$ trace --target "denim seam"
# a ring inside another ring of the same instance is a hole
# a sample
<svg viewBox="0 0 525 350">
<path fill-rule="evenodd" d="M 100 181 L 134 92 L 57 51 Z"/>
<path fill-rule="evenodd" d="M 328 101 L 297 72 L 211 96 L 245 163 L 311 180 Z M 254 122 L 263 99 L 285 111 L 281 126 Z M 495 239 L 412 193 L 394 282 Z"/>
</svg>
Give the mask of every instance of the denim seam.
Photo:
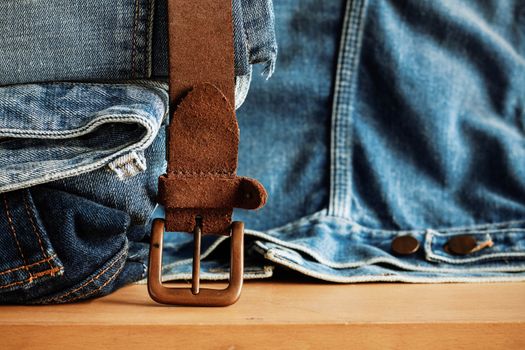
<svg viewBox="0 0 525 350">
<path fill-rule="evenodd" d="M 15 272 L 22 269 L 26 269 L 26 270 L 38 265 L 40 265 L 49 261 L 50 260 L 54 259 L 58 256 L 55 254 L 53 254 L 53 255 L 46 258 L 38 261 L 31 264 L 17 267 L 6 270 L 0 271 L 0 276 L 6 274 L 10 273 Z"/>
<path fill-rule="evenodd" d="M 7 199 L 7 195 L 3 194 L 4 209 L 8 220 L 8 222 L 10 229 L 12 235 L 15 240 L 18 252 L 23 261 L 25 266 L 29 265 L 29 264 L 22 251 L 22 249 L 17 237 L 16 231 L 8 204 Z M 26 271 L 29 275 L 29 279 L 30 281 L 33 277 L 31 273 L 27 267 L 25 269 Z"/>
<path fill-rule="evenodd" d="M 30 277 L 20 281 L 16 281 L 8 284 L 6 285 L 0 285 L 0 289 L 3 289 L 12 287 L 18 285 L 25 284 L 29 284 L 33 283 L 41 278 L 49 275 L 53 276 L 62 271 L 62 268 L 58 267 L 52 269 L 46 270 L 33 274 L 30 273 Z"/>
<path fill-rule="evenodd" d="M 149 59 L 148 54 L 149 42 L 149 38 L 148 34 L 150 26 L 150 14 L 149 10 L 151 6 L 149 0 L 137 0 L 135 10 L 133 34 L 133 78 L 147 76 L 148 72 L 148 63 Z"/>
<path fill-rule="evenodd" d="M 43 246 L 41 235 L 39 231 L 36 226 L 35 222 L 36 216 L 33 210 L 29 207 L 28 200 L 28 193 L 26 190 L 23 195 L 22 194 L 25 210 L 31 224 L 32 229 L 37 239 L 42 255 L 45 259 L 49 257 L 49 255 L 45 250 Z M 50 269 L 52 269 L 56 266 L 52 266 L 51 262 L 49 259 L 48 262 Z"/>
<path fill-rule="evenodd" d="M 83 126 L 79 128 L 73 129 L 66 131 L 28 131 L 24 129 L 15 129 L 1 128 L 0 133 L 4 136 L 12 137 L 21 136 L 27 136 L 31 137 L 38 136 L 42 136 L 57 139 L 67 139 L 78 136 L 83 136 L 94 130 L 99 126 L 108 122 L 119 122 L 128 123 L 131 121 L 142 123 L 141 125 L 145 127 L 149 131 L 155 129 L 155 127 L 150 121 L 135 114 L 131 115 L 129 114 L 121 114 L 119 115 L 110 115 L 97 118 Z"/>
<path fill-rule="evenodd" d="M 251 64 L 253 64 L 252 57 L 251 59 L 252 54 L 251 56 L 252 49 L 251 51 L 249 36 L 246 26 L 244 22 L 244 13 L 242 13 L 242 25 L 244 37 L 244 42 L 247 54 L 248 54 L 249 62 Z M 243 6 L 241 4 L 241 10 Z"/>
<path fill-rule="evenodd" d="M 148 6 L 147 30 L 146 34 L 147 38 L 146 45 L 146 76 L 151 78 L 152 72 L 152 66 L 153 44 L 153 26 L 154 16 L 155 0 L 148 0 Z"/>
<path fill-rule="evenodd" d="M 336 216 L 328 215 L 326 210 L 322 210 L 313 214 L 306 216 L 287 224 L 272 229 L 267 231 L 286 232 L 296 230 L 297 228 L 307 224 L 311 224 L 312 221 L 322 219 L 333 219 L 337 221 L 342 220 L 348 225 L 357 227 L 359 230 L 367 232 L 376 233 L 401 234 L 407 234 L 416 233 L 420 234 L 424 233 L 428 230 L 451 232 L 457 233 L 461 232 L 465 233 L 474 231 L 482 233 L 483 232 L 491 232 L 496 229 L 500 229 L 508 227 L 512 225 L 525 225 L 525 220 L 515 220 L 468 226 L 443 227 L 441 228 L 425 228 L 409 230 L 388 230 L 372 228 L 360 225 L 350 219 Z"/>
<path fill-rule="evenodd" d="M 126 265 L 126 261 L 124 260 L 119 268 L 101 285 L 95 289 L 83 294 L 81 294 L 75 297 L 65 301 L 70 302 L 72 302 L 81 299 L 86 298 L 100 291 L 110 283 L 118 276 L 125 266 Z M 64 300 L 60 301 L 64 302 Z"/>
<path fill-rule="evenodd" d="M 469 258 L 467 257 L 449 257 L 441 255 L 434 249 L 432 245 L 434 237 L 441 236 L 447 237 L 450 234 L 442 234 L 433 230 L 428 230 L 425 236 L 425 251 L 427 252 L 429 260 L 444 262 L 452 264 L 463 264 L 479 262 L 487 260 L 492 260 L 500 258 L 503 258 L 507 260 L 516 259 L 520 260 L 525 257 L 525 251 L 519 252 L 508 252 L 486 253 L 479 256 Z M 494 234 L 499 232 L 510 233 L 514 232 L 518 233 L 525 234 L 525 230 L 521 229 L 509 229 L 505 230 L 500 230 L 488 231 L 487 234 Z"/>
<path fill-rule="evenodd" d="M 77 292 L 94 283 L 116 264 L 121 260 L 123 256 L 127 254 L 127 243 L 120 252 L 109 265 L 104 268 L 95 275 L 78 287 L 72 290 L 65 293 L 65 294 L 54 297 L 43 302 L 46 303 L 51 301 L 60 302 L 64 302 L 72 300 L 66 300 L 67 297 L 72 294 Z M 116 275 L 124 266 L 117 270 Z"/>
<path fill-rule="evenodd" d="M 127 153 L 134 150 L 141 150 L 147 148 L 151 143 L 155 136 L 155 127 L 149 120 L 135 116 L 124 116 L 110 116 L 98 118 L 84 127 L 77 129 L 73 132 L 67 133 L 67 135 L 53 135 L 53 132 L 30 132 L 14 129 L 10 129 L 11 135 L 4 131 L 7 129 L 0 129 L 0 134 L 6 134 L 14 137 L 23 135 L 28 136 L 54 136 L 54 138 L 64 139 L 84 135 L 99 126 L 108 122 L 126 122 L 135 121 L 144 126 L 147 132 L 140 142 L 131 145 L 96 162 L 79 167 L 75 165 L 63 168 L 53 172 L 48 173 L 44 178 L 36 180 L 31 179 L 2 187 L 0 187 L 0 191 L 9 191 L 38 184 L 73 176 L 94 170 L 102 167 L 109 163 L 123 154 Z"/>
<path fill-rule="evenodd" d="M 363 32 L 363 19 L 365 15 L 366 0 L 348 0 L 343 25 L 338 60 L 332 111 L 332 128 L 331 141 L 330 188 L 329 211 L 330 215 L 340 217 L 350 217 L 352 198 L 351 194 L 352 182 L 351 174 L 352 170 L 351 164 L 352 152 L 352 120 L 356 82 L 355 74 L 358 64 Z"/>
<path fill-rule="evenodd" d="M 408 270 L 413 270 L 415 266 L 403 263 L 399 259 L 395 259 L 380 257 L 367 260 L 356 263 L 336 263 L 323 258 L 313 250 L 301 245 L 285 241 L 263 232 L 247 229 L 245 233 L 260 238 L 287 248 L 294 249 L 308 255 L 320 263 L 332 268 L 354 268 L 370 264 L 387 263 L 395 265 Z M 305 225 L 311 225 L 313 220 L 318 220 L 321 218 L 340 220 L 352 224 L 350 220 L 346 218 L 342 218 L 324 215 L 324 210 L 303 218 L 270 231 L 282 233 L 296 230 Z M 495 224 L 487 224 L 480 226 L 469 227 L 470 231 L 482 228 L 485 230 L 477 232 L 487 233 L 494 232 L 495 228 L 503 228 L 507 225 L 519 223 L 525 223 L 525 221 L 511 221 Z M 448 271 L 453 272 L 463 271 L 460 269 L 450 269 L 439 267 L 441 268 L 428 268 L 430 272 Z M 390 234 L 411 233 L 424 233 L 426 230 L 420 230 L 416 231 L 385 231 Z M 522 266 L 504 268 L 502 271 L 523 271 L 525 264 Z M 478 271 L 496 271 L 492 266 L 470 269 Z M 468 232 L 465 227 L 461 227 L 462 231 L 458 232 Z M 377 232 L 384 232 L 379 230 Z"/>
<path fill-rule="evenodd" d="M 449 232 L 453 233 L 464 232 L 470 232 L 474 231 L 481 232 L 489 232 L 494 229 L 507 227 L 513 225 L 525 225 L 525 220 L 516 220 L 506 221 L 495 223 L 490 223 L 477 225 L 465 226 L 444 227 L 438 228 L 421 228 L 409 230 L 390 230 L 371 228 L 360 224 L 350 219 L 334 216 L 327 216 L 327 218 L 333 218 L 339 220 L 343 220 L 350 225 L 358 227 L 362 231 L 382 233 L 398 234 L 423 233 L 429 230 Z"/>
<path fill-rule="evenodd" d="M 40 84 L 34 83 L 25 83 L 1 86 L 1 88 L 4 88 L 12 86 L 21 86 L 42 85 L 53 86 L 57 85 L 80 86 L 86 86 L 105 87 L 109 86 L 122 87 L 128 87 L 131 85 L 136 84 L 135 88 L 142 88 L 147 87 L 150 89 L 161 90 L 165 93 L 168 88 L 168 84 L 160 80 L 154 80 L 142 79 L 139 78 L 135 79 L 121 80 L 117 82 L 110 80 L 103 80 L 96 82 L 88 82 L 80 81 L 82 82 L 70 81 L 61 81 L 59 80 L 51 82 L 45 82 Z"/>
<path fill-rule="evenodd" d="M 114 160 L 107 165 L 109 169 L 113 171 L 116 175 L 119 180 L 123 181 L 140 173 L 145 171 L 147 168 L 146 159 L 141 159 L 141 152 L 133 151 Z"/>
<path fill-rule="evenodd" d="M 136 47 L 137 45 L 136 40 L 138 19 L 139 9 L 139 0 L 135 0 L 134 13 L 133 23 L 132 36 L 132 42 L 131 63 L 132 78 L 136 78 Z"/>
<path fill-rule="evenodd" d="M 340 277 L 328 274 L 314 272 L 297 264 L 269 253 L 259 251 L 260 253 L 264 253 L 264 257 L 271 261 L 284 266 L 308 276 L 327 281 L 341 283 L 374 282 L 397 282 L 420 283 L 472 282 L 476 282 L 480 283 L 485 282 L 525 281 L 525 275 L 512 276 L 512 275 L 493 277 L 453 277 L 448 276 L 444 277 L 439 276 L 427 277 L 416 277 L 404 275 L 366 275 L 350 277 Z M 435 272 L 441 272 L 444 270 L 434 271 Z"/>
<path fill-rule="evenodd" d="M 422 267 L 415 265 L 404 263 L 400 259 L 394 258 L 380 257 L 348 263 L 338 263 L 331 261 L 325 259 L 315 252 L 302 245 L 296 244 L 281 240 L 258 231 L 246 230 L 245 233 L 249 235 L 263 239 L 269 242 L 283 246 L 283 247 L 293 249 L 308 255 L 321 264 L 334 269 L 340 269 L 357 268 L 363 266 L 382 263 L 385 263 L 393 265 L 408 271 L 435 272 L 464 272 L 464 269 L 459 269 L 439 267 L 434 268 L 430 267 Z M 470 268 L 469 271 L 486 271 L 519 272 L 525 270 L 525 263 L 518 266 L 514 266 L 505 268 L 499 267 L 484 267 Z M 270 248 L 264 247 L 268 250 L 272 250 L 276 251 L 279 248 Z M 262 242 L 256 242 L 256 246 L 265 244 Z"/>
</svg>

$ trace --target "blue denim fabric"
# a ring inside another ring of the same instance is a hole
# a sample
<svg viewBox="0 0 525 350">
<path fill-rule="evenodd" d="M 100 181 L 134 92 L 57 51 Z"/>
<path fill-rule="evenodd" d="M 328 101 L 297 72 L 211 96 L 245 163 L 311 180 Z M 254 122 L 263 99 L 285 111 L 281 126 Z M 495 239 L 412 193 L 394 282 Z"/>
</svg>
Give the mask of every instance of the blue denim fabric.
<svg viewBox="0 0 525 350">
<path fill-rule="evenodd" d="M 32 84 L 4 87 L 0 87 L 0 157 L 2 164 L 0 171 L 0 191 L 6 192 L 88 172 L 109 165 L 121 178 L 132 176 L 146 167 L 143 152 L 154 140 L 168 110 L 166 90 L 160 88 L 122 85 L 50 83 L 37 85 Z"/>
<path fill-rule="evenodd" d="M 155 12 L 153 1 L 133 0 L 91 0 L 51 3 L 5 1 L 0 8 L 0 15 L 10 20 L 0 22 L 0 303 L 64 303 L 104 295 L 125 284 L 142 279 L 146 276 L 149 244 L 150 217 L 155 207 L 158 177 L 166 170 L 166 126 L 168 111 L 166 75 L 153 75 L 153 68 L 167 67 L 165 39 L 166 18 L 161 11 L 166 2 L 157 1 Z M 268 0 L 241 2 L 235 0 L 234 13 L 236 41 L 236 98 L 238 106 L 246 95 L 251 78 L 251 63 L 266 63 L 269 76 L 275 61 L 275 45 L 271 14 L 259 11 L 261 1 L 268 5 Z M 266 32 L 265 43 L 258 43 L 259 36 L 248 38 L 244 32 L 257 25 L 252 32 Z M 259 12 L 251 14 L 252 23 L 245 23 L 241 18 L 252 13 L 252 9 Z M 253 54 L 248 50 L 252 45 L 260 48 Z M 271 5 L 262 8 L 270 12 Z"/>
<path fill-rule="evenodd" d="M 237 77 L 251 75 L 252 64 L 264 64 L 267 77 L 271 76 L 275 67 L 277 56 L 277 47 L 275 35 L 273 5 L 271 0 L 232 0 L 235 53 L 235 73 Z M 155 14 L 156 18 L 153 29 L 153 76 L 164 77 L 168 76 L 168 39 L 167 16 L 167 0 L 155 0 Z"/>
<path fill-rule="evenodd" d="M 0 220 L 0 301 L 12 303 L 42 303 L 74 301 L 106 294 L 121 285 L 144 277 L 146 273 L 148 220 L 154 208 L 158 176 L 165 171 L 165 117 L 167 110 L 168 96 L 165 88 L 142 85 L 49 83 L 37 85 L 21 85 L 0 88 L 0 160 L 2 165 L 0 175 L 2 186 Z"/>
<path fill-rule="evenodd" d="M 275 267 L 284 267 L 321 280 L 344 283 L 379 281 L 429 282 L 525 281 L 525 170 L 524 163 L 525 17 L 525 4 L 519 1 L 395 0 L 283 0 L 275 3 L 275 22 L 280 46 L 279 67 L 270 81 L 254 81 L 249 97 L 238 113 L 241 130 L 239 174 L 258 178 L 270 192 L 267 206 L 258 212 L 235 211 L 235 218 L 247 222 L 245 278 L 271 278 Z M 102 295 L 125 283 L 144 278 L 149 213 L 153 210 L 156 176 L 163 170 L 164 128 L 158 121 L 158 136 L 144 152 L 148 169 L 122 182 L 108 167 L 3 194 L 0 215 L 0 245 L 6 248 L 0 252 L 0 302 L 64 302 Z M 186 279 L 191 276 L 192 236 L 184 233 L 165 233 L 164 279 Z M 205 236 L 203 240 L 202 279 L 226 279 L 228 275 L 228 237 Z M 465 256 L 453 255 L 445 247 L 450 238 L 469 233 L 479 242 L 492 242 L 491 246 Z M 395 255 L 390 247 L 395 237 L 410 234 L 421 243 L 418 252 L 407 256 Z M 156 120 L 164 111 L 148 107 L 156 98 L 148 97 L 144 104 L 127 106 Z M 144 90 L 162 100 L 164 95 L 155 88 L 131 85 L 126 88 Z M 249 23 L 243 11 L 243 24 L 250 23 L 253 30 L 268 23 L 260 19 Z M 116 96 L 119 105 L 129 100 L 128 93 Z M 271 68 L 271 54 L 261 59 Z M 133 127 L 124 130 L 140 139 Z M 152 216 L 164 216 L 159 206 Z M 276 51 L 266 44 L 265 55 Z M 120 90 L 108 84 L 108 93 Z M 79 246 L 70 252 L 66 243 Z M 254 44 L 246 52 L 258 52 Z M 261 10 L 272 8 L 259 2 Z"/>
<path fill-rule="evenodd" d="M 0 23 L 0 85 L 35 82 L 120 80 L 153 78 L 163 80 L 168 73 L 166 0 L 72 0 L 68 1 L 52 0 L 44 2 L 33 1 L 3 0 L 0 10 L 3 19 Z M 236 92 L 236 106 L 241 105 L 249 90 L 252 64 L 261 63 L 266 65 L 265 73 L 268 78 L 274 71 L 277 50 L 273 25 L 272 0 L 232 0 L 234 21 Z"/>
<path fill-rule="evenodd" d="M 277 45 L 275 36 L 272 0 L 232 0 L 234 35 L 235 61 L 236 88 L 235 99 L 237 108 L 241 106 L 247 95 L 251 84 L 252 64 L 264 64 L 265 68 L 262 74 L 267 78 L 271 77 L 275 68 L 277 55 Z M 168 74 L 168 39 L 167 16 L 167 0 L 155 0 L 155 20 L 153 26 L 153 67 L 152 77 L 164 79 Z"/>
<path fill-rule="evenodd" d="M 0 84 L 8 84 L 62 80 L 127 79 L 148 78 L 152 75 L 166 77 L 168 72 L 166 0 L 91 0 L 87 1 L 73 0 L 66 2 L 55 0 L 44 2 L 21 2 L 17 0 L 3 0 L 1 11 L 3 20 L 0 24 L 0 46 L 2 50 L 0 57 Z M 276 49 L 271 0 L 232 0 L 235 31 L 235 60 L 237 76 L 246 75 L 250 72 L 250 63 L 266 63 L 271 75 L 276 58 Z"/>
<path fill-rule="evenodd" d="M 72 0 L 64 2 L 60 0 L 36 1 L 3 0 L 0 11 L 3 20 L 0 23 L 0 47 L 2 48 L 0 56 L 0 84 L 8 84 L 64 80 L 127 79 L 146 78 L 151 75 L 151 54 L 152 46 L 151 31 L 153 15 L 153 1 L 147 0 Z"/>
<path fill-rule="evenodd" d="M 525 280 L 525 141 L 524 137 L 525 105 L 525 3 L 518 1 L 480 1 L 362 0 L 321 2 L 315 0 L 289 1 L 275 3 L 276 25 L 280 49 L 279 68 L 270 82 L 252 84 L 252 93 L 238 113 L 242 131 L 239 173 L 257 177 L 269 191 L 269 205 L 257 213 L 237 211 L 235 217 L 247 223 L 248 278 L 270 277 L 274 267 L 280 266 L 323 280 L 343 283 L 381 281 L 426 282 L 468 282 Z M 188 278 L 191 273 L 190 254 L 191 246 L 177 238 L 169 238 L 174 240 L 168 247 L 165 267 L 166 279 Z M 205 244 L 204 278 L 219 279 L 227 277 L 227 261 L 219 252 L 227 239 L 220 238 Z M 491 246 L 463 256 L 453 254 L 445 248 L 449 239 L 464 234 L 472 235 L 478 243 L 493 242 Z M 404 256 L 395 255 L 390 246 L 395 237 L 409 234 L 417 239 L 421 246 L 415 254 Z"/>
</svg>

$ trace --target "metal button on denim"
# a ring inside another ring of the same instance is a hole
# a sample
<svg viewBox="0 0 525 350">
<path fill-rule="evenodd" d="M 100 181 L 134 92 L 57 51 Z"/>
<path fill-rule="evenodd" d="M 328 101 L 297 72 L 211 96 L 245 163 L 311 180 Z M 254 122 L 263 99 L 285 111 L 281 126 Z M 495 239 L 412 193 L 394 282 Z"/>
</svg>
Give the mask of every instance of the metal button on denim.
<svg viewBox="0 0 525 350">
<path fill-rule="evenodd" d="M 403 236 L 399 236 L 395 238 L 392 242 L 392 249 L 396 254 L 401 255 L 409 255 L 414 253 L 418 251 L 420 245 L 419 244 L 418 240 L 414 237 L 410 235 L 405 235 Z"/>
<path fill-rule="evenodd" d="M 448 251 L 453 254 L 460 255 L 466 255 L 471 253 L 475 251 L 478 245 L 476 240 L 474 236 L 470 235 L 459 235 L 461 236 L 456 236 L 450 239 L 447 243 Z"/>
</svg>

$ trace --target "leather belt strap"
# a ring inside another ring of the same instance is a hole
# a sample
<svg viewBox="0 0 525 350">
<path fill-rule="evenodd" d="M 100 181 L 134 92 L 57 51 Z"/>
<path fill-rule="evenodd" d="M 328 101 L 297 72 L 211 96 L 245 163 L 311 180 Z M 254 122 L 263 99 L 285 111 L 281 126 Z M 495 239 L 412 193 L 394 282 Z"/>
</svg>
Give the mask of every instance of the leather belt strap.
<svg viewBox="0 0 525 350">
<path fill-rule="evenodd" d="M 267 195 L 262 185 L 253 179 L 236 176 L 239 135 L 239 131 L 234 108 L 234 51 L 231 0 L 168 0 L 169 33 L 169 65 L 171 118 L 169 128 L 167 173 L 159 178 L 159 202 L 166 207 L 166 231 L 193 232 L 198 219 L 203 234 L 211 233 L 229 235 L 233 208 L 257 209 L 264 205 Z"/>
</svg>

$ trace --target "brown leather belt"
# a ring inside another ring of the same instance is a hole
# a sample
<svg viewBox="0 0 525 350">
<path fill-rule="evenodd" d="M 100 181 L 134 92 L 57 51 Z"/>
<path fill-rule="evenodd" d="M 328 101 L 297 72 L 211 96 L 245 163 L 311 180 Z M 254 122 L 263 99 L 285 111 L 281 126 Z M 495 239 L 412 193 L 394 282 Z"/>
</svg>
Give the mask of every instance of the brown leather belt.
<svg viewBox="0 0 525 350">
<path fill-rule="evenodd" d="M 152 298 L 159 303 L 206 306 L 223 306 L 233 304 L 240 295 L 243 278 L 243 242 L 244 228 L 241 222 L 231 222 L 233 208 L 256 209 L 264 206 L 267 196 L 263 186 L 253 179 L 236 176 L 239 135 L 239 131 L 234 108 L 234 53 L 231 0 L 168 0 L 169 45 L 170 104 L 172 112 L 169 128 L 167 173 L 159 178 L 159 190 L 158 201 L 165 206 L 166 215 L 165 220 L 158 219 L 153 222 L 148 280 L 148 289 Z M 161 282 L 163 230 L 194 233 L 193 277 L 191 289 L 165 287 Z M 201 289 L 199 285 L 200 245 L 201 234 L 217 234 L 231 236 L 231 262 L 229 286 L 225 290 Z"/>
</svg>

